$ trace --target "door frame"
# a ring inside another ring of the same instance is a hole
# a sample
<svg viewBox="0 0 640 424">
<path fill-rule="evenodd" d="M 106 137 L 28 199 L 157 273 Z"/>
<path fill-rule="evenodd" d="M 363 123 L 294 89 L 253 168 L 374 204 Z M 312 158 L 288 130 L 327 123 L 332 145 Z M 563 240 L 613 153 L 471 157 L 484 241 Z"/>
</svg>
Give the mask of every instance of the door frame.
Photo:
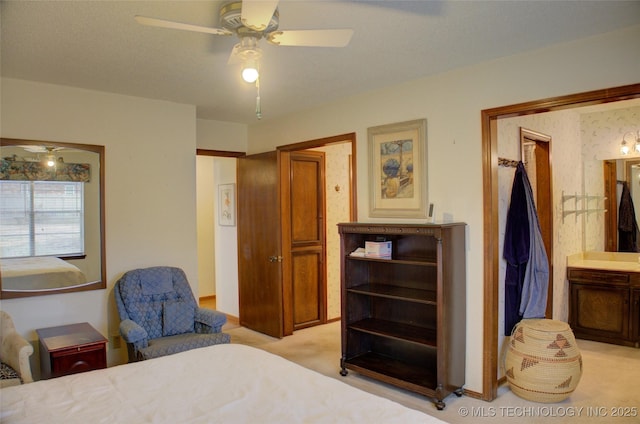
<svg viewBox="0 0 640 424">
<path fill-rule="evenodd" d="M 278 158 L 285 157 L 289 157 L 289 153 L 338 144 L 351 143 L 350 168 L 349 182 L 350 186 L 350 220 L 354 222 L 357 218 L 357 185 L 356 154 L 357 150 L 356 145 L 356 137 L 355 133 L 346 133 L 340 135 L 311 140 L 287 145 L 278 146 L 276 149 Z M 285 335 L 293 334 L 293 322 L 292 295 L 293 292 L 291 276 L 283 269 L 283 326 Z M 282 189 L 280 194 L 281 198 L 279 202 L 288 201 L 289 193 Z M 288 166 L 283 166 L 282 163 L 279 165 L 281 174 L 280 177 L 281 181 L 288 179 L 288 175 L 281 175 Z M 289 263 L 283 252 L 283 263 Z M 324 261 L 324 266 L 326 269 L 326 261 Z M 282 228 L 286 227 L 283 222 Z M 325 301 L 325 310 L 327 306 Z"/>
<path fill-rule="evenodd" d="M 482 110 L 481 112 L 482 138 L 483 200 L 483 242 L 484 246 L 483 289 L 484 304 L 483 315 L 483 381 L 481 399 L 491 401 L 497 397 L 498 385 L 498 308 L 499 262 L 498 177 L 498 139 L 497 126 L 498 119 L 567 109 L 610 102 L 640 98 L 640 84 L 623 86 L 562 96 Z"/>
</svg>

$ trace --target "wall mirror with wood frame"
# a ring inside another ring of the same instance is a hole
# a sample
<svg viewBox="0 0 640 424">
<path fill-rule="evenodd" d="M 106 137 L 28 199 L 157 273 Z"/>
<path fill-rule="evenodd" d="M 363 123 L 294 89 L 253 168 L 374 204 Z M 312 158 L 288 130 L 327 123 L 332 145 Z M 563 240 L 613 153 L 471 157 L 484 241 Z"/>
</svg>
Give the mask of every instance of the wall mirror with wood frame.
<svg viewBox="0 0 640 424">
<path fill-rule="evenodd" d="M 631 136 L 640 130 L 640 99 L 630 99 L 583 108 L 583 125 L 582 138 L 584 191 L 577 203 L 585 216 L 584 251 L 629 251 L 626 247 L 620 246 L 618 238 L 618 215 L 623 181 L 627 184 L 635 209 L 636 220 L 640 222 L 640 154 L 635 148 L 634 142 L 636 138 Z M 630 146 L 629 153 L 623 154 L 621 150 L 623 137 L 627 133 L 632 134 L 625 139 Z"/>
<path fill-rule="evenodd" d="M 0 298 L 5 299 L 102 289 L 106 288 L 106 274 L 104 228 L 105 207 L 104 196 L 104 146 L 85 144 L 1 138 L 0 143 Z"/>
</svg>

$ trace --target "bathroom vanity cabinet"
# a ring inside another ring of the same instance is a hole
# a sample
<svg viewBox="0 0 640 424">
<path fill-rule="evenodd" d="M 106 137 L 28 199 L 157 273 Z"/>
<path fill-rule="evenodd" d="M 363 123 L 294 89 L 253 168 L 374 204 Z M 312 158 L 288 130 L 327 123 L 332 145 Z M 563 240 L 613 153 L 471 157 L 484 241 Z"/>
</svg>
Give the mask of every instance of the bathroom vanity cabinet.
<svg viewBox="0 0 640 424">
<path fill-rule="evenodd" d="M 636 259 L 632 261 L 591 261 L 587 259 L 581 263 L 569 263 L 567 270 L 570 294 L 569 315 L 569 323 L 575 334 L 576 338 L 636 347 L 640 347 L 640 266 Z"/>
</svg>

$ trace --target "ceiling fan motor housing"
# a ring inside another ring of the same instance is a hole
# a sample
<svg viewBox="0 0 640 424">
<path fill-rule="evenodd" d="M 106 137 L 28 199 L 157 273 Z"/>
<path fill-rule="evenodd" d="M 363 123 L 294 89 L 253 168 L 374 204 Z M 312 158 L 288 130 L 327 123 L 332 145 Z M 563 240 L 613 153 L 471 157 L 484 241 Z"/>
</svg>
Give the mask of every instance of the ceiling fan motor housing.
<svg viewBox="0 0 640 424">
<path fill-rule="evenodd" d="M 220 25 L 224 28 L 229 30 L 235 33 L 242 38 L 246 36 L 256 37 L 258 39 L 278 29 L 279 25 L 279 13 L 277 8 L 276 8 L 272 17 L 264 30 L 258 31 L 245 26 L 242 20 L 242 1 L 235 1 L 224 5 L 220 8 Z"/>
</svg>

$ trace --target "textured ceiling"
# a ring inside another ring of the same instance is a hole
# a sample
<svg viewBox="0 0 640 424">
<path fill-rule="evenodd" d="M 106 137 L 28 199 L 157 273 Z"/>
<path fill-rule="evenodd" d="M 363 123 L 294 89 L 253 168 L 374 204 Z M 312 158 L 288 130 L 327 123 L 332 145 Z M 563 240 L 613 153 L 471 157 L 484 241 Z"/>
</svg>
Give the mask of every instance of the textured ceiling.
<svg viewBox="0 0 640 424">
<path fill-rule="evenodd" d="M 281 30 L 352 28 L 356 32 L 346 48 L 277 47 L 260 40 L 264 55 L 261 67 L 261 95 L 264 120 L 309 108 L 343 97 L 467 65 L 638 24 L 640 20 L 640 1 L 348 1 L 282 0 L 279 5 Z M 2 0 L 1 5 L 1 71 L 3 77 L 31 80 L 196 105 L 198 118 L 251 124 L 255 122 L 255 87 L 241 81 L 239 67 L 226 64 L 236 38 L 141 26 L 132 18 L 137 14 L 206 26 L 218 26 L 218 10 L 223 1 L 10 1 Z"/>
</svg>

